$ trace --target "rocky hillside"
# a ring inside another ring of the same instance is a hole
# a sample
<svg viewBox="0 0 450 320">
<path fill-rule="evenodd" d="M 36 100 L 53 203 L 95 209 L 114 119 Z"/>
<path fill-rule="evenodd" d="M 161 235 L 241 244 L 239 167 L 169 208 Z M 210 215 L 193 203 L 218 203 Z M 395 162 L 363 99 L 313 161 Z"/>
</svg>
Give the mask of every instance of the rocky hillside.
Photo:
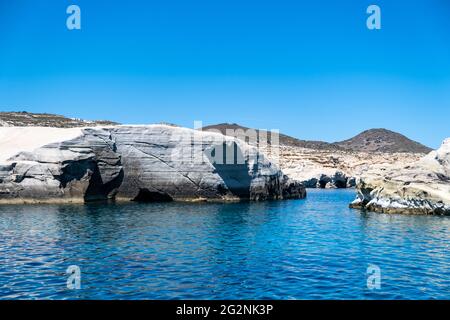
<svg viewBox="0 0 450 320">
<path fill-rule="evenodd" d="M 343 151 L 364 152 L 402 153 L 413 153 L 426 154 L 433 150 L 398 133 L 385 129 L 371 129 L 365 131 L 350 139 L 339 142 L 330 143 L 321 141 L 302 140 L 286 135 L 280 133 L 279 141 L 280 145 L 293 147 L 308 148 L 318 150 Z M 217 130 L 226 135 L 226 130 L 248 130 L 249 128 L 237 124 L 221 123 L 221 124 L 206 126 L 201 130 Z M 271 142 L 270 132 L 268 134 L 268 142 Z"/>
<path fill-rule="evenodd" d="M 347 188 L 356 186 L 356 179 L 374 165 L 387 166 L 397 163 L 413 162 L 418 160 L 427 153 L 430 149 L 394 132 L 382 129 L 376 129 L 367 131 L 354 138 L 341 142 L 334 143 L 300 140 L 280 133 L 280 150 L 278 159 L 270 159 L 279 164 L 280 168 L 291 178 L 301 181 L 307 188 Z M 218 130 L 226 135 L 226 129 L 238 129 L 247 130 L 248 128 L 234 124 L 221 124 L 204 127 L 203 130 Z M 271 157 L 270 153 L 263 150 L 266 154 Z M 270 133 L 267 140 L 271 140 Z"/>
<path fill-rule="evenodd" d="M 288 176 L 304 183 L 307 188 L 348 188 L 355 187 L 357 178 L 374 166 L 389 166 L 398 163 L 414 162 L 420 159 L 425 154 L 411 153 L 393 153 L 371 152 L 359 152 L 335 150 L 335 151 L 285 146 L 281 146 L 279 154 L 279 166 Z"/>
<path fill-rule="evenodd" d="M 427 147 L 400 134 L 386 129 L 372 129 L 363 132 L 352 138 L 341 142 L 339 142 L 333 144 L 346 150 L 354 151 L 373 152 L 396 153 L 400 152 L 403 153 L 428 153 L 432 151 L 432 149 Z"/>
<path fill-rule="evenodd" d="M 386 129 L 372 129 L 363 132 L 353 138 L 339 142 L 331 143 L 321 141 L 305 140 L 299 139 L 280 133 L 279 138 L 280 145 L 292 147 L 307 148 L 317 150 L 340 151 L 369 152 L 400 153 L 418 153 L 422 154 L 429 153 L 431 149 L 400 134 Z M 5 126 L 34 126 L 64 128 L 117 125 L 118 123 L 106 120 L 92 121 L 80 119 L 69 118 L 59 115 L 43 113 L 15 112 L 0 112 L 0 127 Z M 226 129 L 235 130 L 241 129 L 247 132 L 250 128 L 236 124 L 223 123 L 215 125 L 207 126 L 201 129 L 207 131 L 219 131 L 226 136 Z M 269 145 L 272 141 L 270 132 L 266 132 L 268 139 Z M 255 130 L 259 134 L 260 130 Z"/>
<path fill-rule="evenodd" d="M 319 150 L 345 150 L 340 147 L 336 145 L 329 143 L 321 141 L 302 140 L 280 133 L 279 137 L 279 141 L 280 145 L 304 148 L 307 148 Z M 245 131 L 250 129 L 256 131 L 259 136 L 260 131 L 266 134 L 269 145 L 272 141 L 270 132 L 262 130 L 253 129 L 236 124 L 222 123 L 221 124 L 206 126 L 201 129 L 204 131 L 219 131 L 226 136 L 226 130 L 243 130 Z"/>
<path fill-rule="evenodd" d="M 374 165 L 389 165 L 401 162 L 413 162 L 418 160 L 427 153 L 430 149 L 397 133 L 383 129 L 374 129 L 366 131 L 355 137 L 345 141 L 333 143 L 314 141 L 302 140 L 283 134 L 279 135 L 280 152 L 276 159 L 260 146 L 260 151 L 264 152 L 273 162 L 278 164 L 281 169 L 292 178 L 300 181 L 310 188 L 340 188 L 355 187 L 355 180 Z M 25 112 L 15 113 L 0 113 L 0 126 L 34 126 L 64 128 L 73 128 L 115 124 L 109 121 L 88 121 L 66 118 L 62 116 L 46 114 L 33 114 Z M 212 130 L 227 134 L 226 129 L 247 131 L 249 128 L 235 124 L 223 123 L 202 128 L 203 132 Z M 273 141 L 270 132 L 254 130 L 259 134 L 266 136 L 269 144 Z"/>
<path fill-rule="evenodd" d="M 37 113 L 19 112 L 0 112 L 0 127 L 8 127 L 12 126 L 21 127 L 37 126 L 44 127 L 67 128 L 81 127 L 94 126 L 101 126 L 114 125 L 118 123 L 110 121 L 91 121 L 79 119 L 75 119 L 69 118 L 59 115 L 43 113 L 41 114 Z"/>
</svg>

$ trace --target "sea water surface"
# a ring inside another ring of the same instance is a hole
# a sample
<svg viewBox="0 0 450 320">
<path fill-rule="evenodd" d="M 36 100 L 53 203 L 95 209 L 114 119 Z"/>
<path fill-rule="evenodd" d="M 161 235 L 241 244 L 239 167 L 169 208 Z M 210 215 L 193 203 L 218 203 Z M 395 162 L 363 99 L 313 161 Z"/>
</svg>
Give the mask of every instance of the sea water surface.
<svg viewBox="0 0 450 320">
<path fill-rule="evenodd" d="M 354 198 L 354 191 L 309 191 L 307 200 L 277 201 L 256 203 L 200 204 L 167 203 L 163 204 L 117 204 L 0 206 L 0 299 L 450 299 L 450 217 L 390 215 L 367 213 L 348 209 L 348 203 Z M 81 271 L 81 290 L 67 289 L 67 267 L 77 265 Z M 369 265 L 378 266 L 381 272 L 380 289 L 370 290 L 367 285 Z"/>
</svg>

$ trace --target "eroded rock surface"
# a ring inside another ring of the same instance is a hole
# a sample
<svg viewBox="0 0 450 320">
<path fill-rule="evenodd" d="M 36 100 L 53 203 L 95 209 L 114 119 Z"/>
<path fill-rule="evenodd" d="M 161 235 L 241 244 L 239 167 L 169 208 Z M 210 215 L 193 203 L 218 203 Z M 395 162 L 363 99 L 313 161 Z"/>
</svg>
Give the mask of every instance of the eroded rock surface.
<svg viewBox="0 0 450 320">
<path fill-rule="evenodd" d="M 399 164 L 388 166 L 375 166 L 364 174 L 359 180 L 357 186 L 358 195 L 356 200 L 350 206 L 354 208 L 362 208 L 372 211 L 388 213 L 429 214 L 450 215 L 450 139 L 447 139 L 437 151 L 433 151 L 421 159 L 417 161 L 404 164 Z"/>
<path fill-rule="evenodd" d="M 301 182 L 308 188 L 328 188 L 332 189 L 347 188 L 352 188 L 356 186 L 356 179 L 361 176 L 367 171 L 374 166 L 389 166 L 398 163 L 409 163 L 419 160 L 425 154 L 411 153 L 387 153 L 375 152 L 371 153 L 336 150 L 319 150 L 290 146 L 280 146 L 280 150 L 278 160 L 278 164 L 282 171 L 290 177 Z M 269 155 L 269 159 L 273 160 Z"/>
<path fill-rule="evenodd" d="M 39 146 L 35 149 L 19 152 L 5 160 L 0 161 L 0 203 L 77 202 L 114 199 L 143 201 L 200 200 L 236 200 L 241 199 L 258 200 L 303 198 L 307 195 L 302 184 L 290 179 L 254 148 L 248 146 L 245 142 L 213 133 L 204 133 L 193 130 L 163 125 L 152 125 L 148 126 L 115 126 L 99 128 L 82 128 L 78 137 L 71 139 Z M 13 130 L 10 128 L 0 128 L 0 135 L 2 130 Z M 24 128 L 12 128 L 19 131 Z M 202 143 L 193 143 L 199 139 Z M 0 154 L 3 147 L 0 142 Z"/>
</svg>

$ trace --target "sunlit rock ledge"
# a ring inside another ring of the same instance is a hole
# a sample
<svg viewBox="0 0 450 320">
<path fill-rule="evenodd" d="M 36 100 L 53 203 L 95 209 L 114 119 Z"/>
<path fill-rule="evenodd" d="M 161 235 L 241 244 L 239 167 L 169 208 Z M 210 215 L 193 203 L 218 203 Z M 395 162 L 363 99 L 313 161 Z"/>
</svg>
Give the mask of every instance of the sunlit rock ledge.
<svg viewBox="0 0 450 320">
<path fill-rule="evenodd" d="M 446 139 L 438 150 L 432 152 L 418 161 L 406 164 L 401 164 L 389 166 L 375 166 L 361 177 L 357 184 L 357 198 L 350 206 L 353 208 L 359 208 L 377 212 L 390 213 L 423 214 L 450 215 L 450 139 Z"/>
<path fill-rule="evenodd" d="M 255 149 L 242 141 L 218 134 L 165 125 L 123 126 L 80 128 L 22 127 L 0 127 L 0 203 L 65 203 L 103 200 L 140 201 L 144 202 L 163 201 L 217 201 L 299 199 L 307 196 L 303 184 L 290 179 L 277 167 Z"/>
</svg>

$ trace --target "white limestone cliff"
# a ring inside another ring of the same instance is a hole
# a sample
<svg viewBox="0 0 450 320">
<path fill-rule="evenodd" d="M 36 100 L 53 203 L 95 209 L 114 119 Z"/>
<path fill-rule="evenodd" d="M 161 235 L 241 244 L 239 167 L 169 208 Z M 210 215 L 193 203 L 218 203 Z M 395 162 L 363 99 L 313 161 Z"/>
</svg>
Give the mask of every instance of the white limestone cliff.
<svg viewBox="0 0 450 320">
<path fill-rule="evenodd" d="M 202 133 L 194 130 L 164 125 L 150 125 L 146 126 L 116 126 L 66 129 L 30 127 L 0 127 L 0 203 L 78 202 L 113 199 L 119 200 L 155 201 L 184 200 L 188 201 L 209 200 L 258 200 L 304 198 L 306 194 L 303 185 L 290 179 L 254 148 L 241 141 L 214 133 Z M 219 160 L 231 156 L 232 162 Z M 194 139 L 200 139 L 200 143 L 193 144 Z"/>
</svg>

